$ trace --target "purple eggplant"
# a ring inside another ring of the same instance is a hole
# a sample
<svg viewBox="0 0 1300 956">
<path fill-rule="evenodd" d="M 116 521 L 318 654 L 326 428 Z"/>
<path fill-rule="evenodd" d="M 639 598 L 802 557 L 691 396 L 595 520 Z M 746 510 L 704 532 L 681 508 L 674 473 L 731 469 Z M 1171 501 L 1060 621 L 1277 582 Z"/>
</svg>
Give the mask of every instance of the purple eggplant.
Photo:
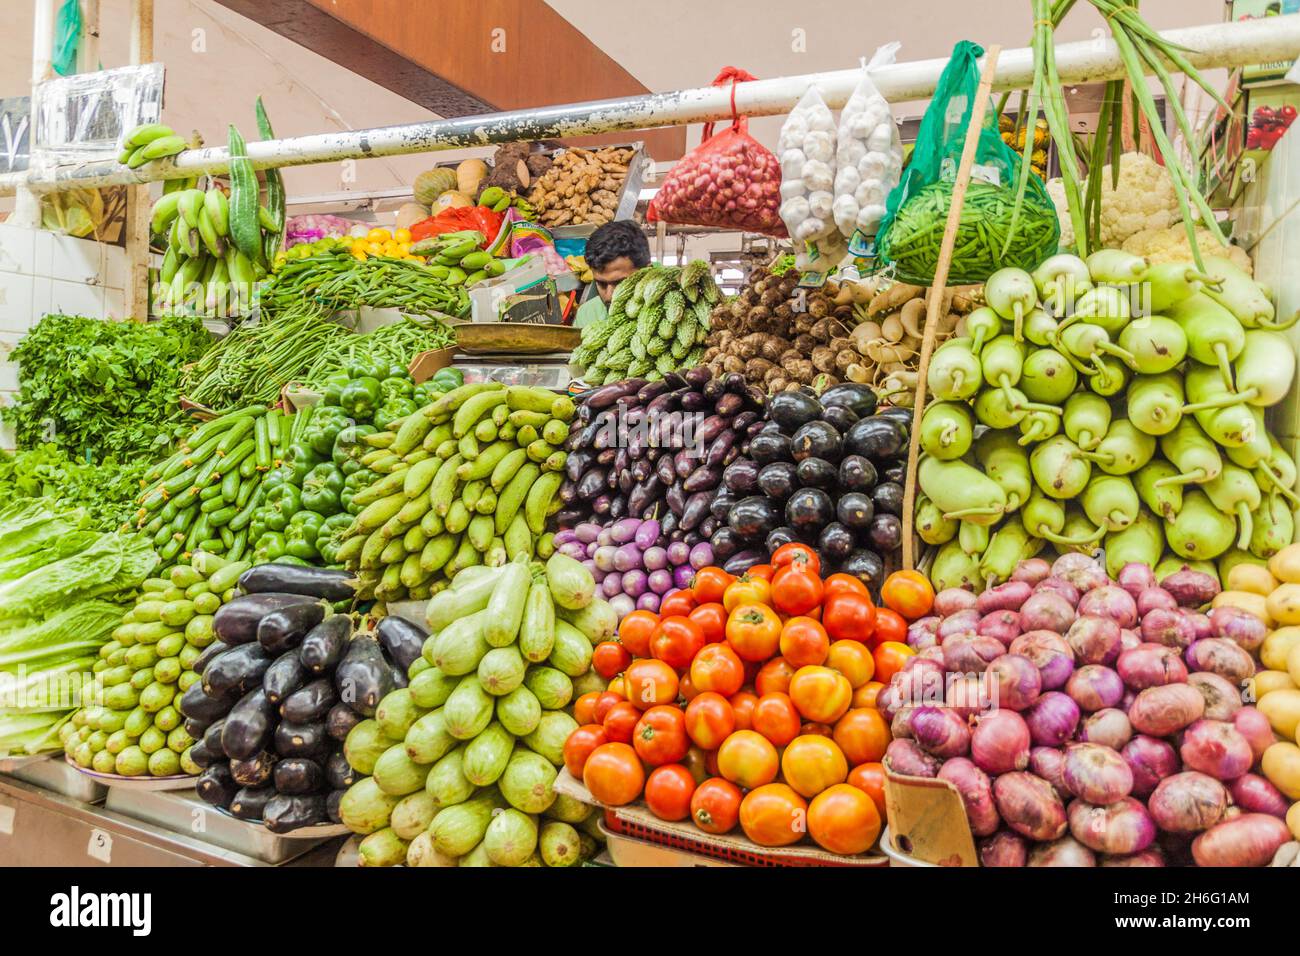
<svg viewBox="0 0 1300 956">
<path fill-rule="evenodd" d="M 629 471 L 634 482 L 643 482 L 654 473 L 654 465 L 648 460 L 644 458 L 634 461 Z"/>
<path fill-rule="evenodd" d="M 701 522 L 699 526 L 699 532 L 703 538 L 711 538 L 714 532 L 716 531 L 719 524 L 718 519 L 714 518 L 712 514 L 708 514 Z"/>
<path fill-rule="evenodd" d="M 743 395 L 746 391 L 747 387 L 747 382 L 743 374 L 733 372 L 726 375 L 722 381 L 727 392 Z"/>
<path fill-rule="evenodd" d="M 660 534 L 660 524 L 654 520 L 647 520 L 640 523 L 634 532 L 633 541 L 643 552 L 654 546 Z"/>
<path fill-rule="evenodd" d="M 743 540 L 737 532 L 729 526 L 724 524 L 716 529 L 710 539 L 710 543 L 717 559 L 724 560 L 739 551 L 744 545 Z"/>
<path fill-rule="evenodd" d="M 638 405 L 644 406 L 658 396 L 665 393 L 670 390 L 668 384 L 662 380 L 649 382 L 638 391 L 636 395 L 636 401 Z"/>
<path fill-rule="evenodd" d="M 685 493 L 693 493 L 707 491 L 714 488 L 720 483 L 722 476 L 721 468 L 704 466 L 697 468 L 686 478 L 682 486 Z"/>
<path fill-rule="evenodd" d="M 744 498 L 737 502 L 729 509 L 727 522 L 745 540 L 756 544 L 763 541 L 772 530 L 781 524 L 782 514 L 779 505 L 764 496 L 758 495 Z"/>
<path fill-rule="evenodd" d="M 744 408 L 745 398 L 741 395 L 729 392 L 717 399 L 714 407 L 716 415 L 729 418 L 739 413 Z"/>
<path fill-rule="evenodd" d="M 759 466 L 753 461 L 748 459 L 738 459 L 724 470 L 722 478 L 727 488 L 738 495 L 749 495 L 758 489 L 757 478 Z"/>
<path fill-rule="evenodd" d="M 605 516 L 609 514 L 612 501 L 611 497 L 606 494 L 601 494 L 594 499 L 592 505 L 592 511 L 597 515 Z"/>
<path fill-rule="evenodd" d="M 636 392 L 640 388 L 628 390 L 629 381 L 625 381 L 603 386 L 587 393 L 583 393 L 583 402 L 593 409 L 603 409 L 615 404 L 618 400 Z"/>
<path fill-rule="evenodd" d="M 594 467 L 583 474 L 577 484 L 577 492 L 580 500 L 590 499 L 601 493 L 605 487 L 606 473 L 604 469 Z"/>
<path fill-rule="evenodd" d="M 680 518 L 684 509 L 686 496 L 682 484 L 674 484 L 665 492 L 665 500 L 672 512 Z"/>
<path fill-rule="evenodd" d="M 767 560 L 767 555 L 765 551 L 751 549 L 738 552 L 726 560 L 723 566 L 728 573 L 737 575 L 742 574 L 750 568 Z"/>
<path fill-rule="evenodd" d="M 628 494 L 627 501 L 630 514 L 637 515 L 643 514 L 660 496 L 662 486 L 657 476 L 652 475 L 646 481 L 636 484 Z"/>
<path fill-rule="evenodd" d="M 734 444 L 726 450 L 727 451 L 723 458 L 722 463 L 724 467 L 729 465 L 744 454 L 742 447 Z"/>
<path fill-rule="evenodd" d="M 693 454 L 691 449 L 683 449 L 674 456 L 674 470 L 678 478 L 686 479 L 694 473 L 699 463 L 699 458 Z M 687 489 L 691 491 L 700 489 Z"/>
<path fill-rule="evenodd" d="M 616 459 L 619 450 L 615 447 L 608 447 L 600 451 L 596 456 L 596 464 L 602 467 L 608 467 L 613 464 Z"/>
<path fill-rule="evenodd" d="M 620 519 L 626 517 L 628 513 L 628 503 L 626 498 L 622 495 L 611 497 L 607 518 L 614 519 Z"/>
<path fill-rule="evenodd" d="M 733 445 L 735 441 L 735 431 L 728 430 L 724 432 L 715 439 L 709 447 L 705 457 L 705 464 L 709 466 L 720 466 Z"/>
<path fill-rule="evenodd" d="M 712 442 L 728 428 L 728 419 L 718 415 L 714 415 L 705 419 L 695 430 L 694 436 L 697 441 L 703 443 Z"/>
<path fill-rule="evenodd" d="M 582 522 L 588 513 L 584 510 L 570 509 L 559 511 L 555 516 L 558 525 L 562 528 L 571 528 Z"/>
<path fill-rule="evenodd" d="M 589 467 L 595 463 L 595 455 L 586 451 L 569 452 L 565 465 L 565 476 L 571 481 L 576 482 Z"/>
<path fill-rule="evenodd" d="M 712 403 L 705 399 L 701 391 L 690 389 L 683 394 L 680 401 L 680 407 L 687 412 L 700 412 L 710 408 Z"/>
<path fill-rule="evenodd" d="M 619 448 L 615 456 L 614 465 L 615 470 L 622 472 L 627 470 L 630 466 L 631 460 L 626 448 Z"/>
<path fill-rule="evenodd" d="M 635 486 L 636 482 L 630 470 L 617 471 L 617 486 L 622 495 L 626 496 Z"/>
<path fill-rule="evenodd" d="M 605 484 L 608 489 L 612 491 L 618 489 L 621 472 L 612 467 L 606 474 Z"/>
<path fill-rule="evenodd" d="M 684 378 L 688 385 L 698 388 L 704 386 L 711 378 L 711 373 L 707 366 L 696 366 L 685 373 Z"/>
<path fill-rule="evenodd" d="M 666 486 L 674 484 L 677 479 L 673 456 L 663 455 L 658 460 L 655 467 L 655 473 L 662 484 Z"/>
<path fill-rule="evenodd" d="M 731 422 L 731 427 L 738 431 L 742 431 L 746 429 L 755 422 L 761 420 L 761 416 L 756 411 L 743 411 L 734 417 Z"/>
<path fill-rule="evenodd" d="M 567 479 L 562 483 L 559 494 L 562 503 L 567 504 L 571 504 L 578 500 L 577 486 L 577 482 Z"/>
<path fill-rule="evenodd" d="M 710 400 L 715 400 L 723 395 L 725 391 L 725 386 L 723 380 L 719 378 L 717 379 L 712 379 L 706 383 L 701 390 L 705 397 Z"/>
<path fill-rule="evenodd" d="M 660 517 L 661 527 L 662 534 L 670 538 L 680 530 L 678 526 L 679 522 L 678 516 L 670 510 L 665 514 Z"/>
<path fill-rule="evenodd" d="M 710 511 L 711 515 L 721 521 L 725 520 L 728 511 L 731 505 L 738 499 L 736 495 L 728 489 L 724 488 L 716 493 L 712 499 L 710 505 Z"/>
<path fill-rule="evenodd" d="M 663 392 L 651 400 L 645 407 L 646 415 L 654 417 L 666 414 L 672 409 L 675 401 L 674 393 L 670 392 Z"/>
<path fill-rule="evenodd" d="M 713 494 L 709 491 L 702 491 L 692 495 L 686 500 L 681 517 L 681 526 L 688 531 L 694 530 L 708 514 L 708 507 Z"/>
</svg>

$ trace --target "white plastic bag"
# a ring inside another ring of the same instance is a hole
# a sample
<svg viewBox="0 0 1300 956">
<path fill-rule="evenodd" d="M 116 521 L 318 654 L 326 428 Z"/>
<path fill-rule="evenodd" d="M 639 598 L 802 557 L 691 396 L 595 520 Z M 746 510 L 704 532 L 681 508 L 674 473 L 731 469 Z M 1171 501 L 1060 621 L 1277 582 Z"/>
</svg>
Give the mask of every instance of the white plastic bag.
<svg viewBox="0 0 1300 956">
<path fill-rule="evenodd" d="M 886 198 L 899 181 L 902 167 L 902 146 L 898 128 L 888 104 L 870 78 L 870 71 L 894 62 L 900 43 L 892 42 L 879 47 L 865 66 L 862 77 L 842 111 L 838 128 L 834 188 L 833 221 L 840 234 L 847 240 L 858 230 L 867 238 L 873 236 L 886 211 Z"/>
<path fill-rule="evenodd" d="M 776 151 L 780 161 L 782 175 L 780 215 L 795 243 L 815 242 L 835 232 L 833 213 L 836 148 L 836 124 L 833 114 L 815 87 L 809 87 L 783 124 Z"/>
</svg>

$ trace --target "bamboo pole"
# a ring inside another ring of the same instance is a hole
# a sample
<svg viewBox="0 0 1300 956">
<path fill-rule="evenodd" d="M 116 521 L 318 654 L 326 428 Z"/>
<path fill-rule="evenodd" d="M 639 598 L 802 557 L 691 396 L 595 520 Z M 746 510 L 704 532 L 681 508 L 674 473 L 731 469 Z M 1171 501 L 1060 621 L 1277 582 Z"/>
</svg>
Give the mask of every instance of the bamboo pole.
<svg viewBox="0 0 1300 956">
<path fill-rule="evenodd" d="M 135 185 L 127 188 L 127 211 L 125 241 L 128 264 L 125 295 L 128 316 L 137 321 L 147 321 L 149 315 L 150 209 L 149 185 Z M 150 62 L 153 58 L 154 0 L 132 0 L 131 13 L 130 55 L 132 66 Z"/>
<path fill-rule="evenodd" d="M 938 324 L 943 316 L 943 300 L 961 216 L 977 145 L 989 99 L 1001 47 L 993 44 L 987 51 L 979 85 L 973 106 L 951 197 L 950 208 L 934 277 L 928 292 L 926 320 L 923 331 L 908 457 L 903 507 L 903 568 L 910 570 L 916 567 L 916 549 L 914 522 L 921 419 L 925 410 L 927 374 L 936 339 Z"/>
</svg>

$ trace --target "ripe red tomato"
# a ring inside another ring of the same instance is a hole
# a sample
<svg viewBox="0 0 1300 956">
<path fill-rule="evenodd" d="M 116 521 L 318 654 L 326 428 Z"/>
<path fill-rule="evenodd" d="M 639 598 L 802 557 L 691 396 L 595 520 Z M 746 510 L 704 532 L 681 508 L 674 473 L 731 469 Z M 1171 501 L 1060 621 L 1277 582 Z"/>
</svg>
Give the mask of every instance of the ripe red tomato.
<svg viewBox="0 0 1300 956">
<path fill-rule="evenodd" d="M 756 693 L 761 696 L 771 693 L 786 693 L 788 689 L 790 680 L 796 669 L 783 657 L 779 656 L 773 658 L 762 666 L 755 676 L 754 681 Z"/>
<path fill-rule="evenodd" d="M 723 605 L 717 601 L 698 605 L 688 615 L 690 619 L 700 626 L 704 633 L 706 643 L 717 643 L 725 640 L 725 628 L 728 615 Z"/>
<path fill-rule="evenodd" d="M 932 585 L 924 575 L 916 571 L 901 570 L 893 573 L 887 577 L 881 588 L 881 599 L 886 606 L 909 620 L 915 620 L 928 614 L 932 608 L 935 595 Z"/>
<path fill-rule="evenodd" d="M 581 695 L 574 701 L 574 718 L 580 725 L 600 722 L 595 719 L 595 709 L 602 692 L 598 691 L 592 691 Z"/>
<path fill-rule="evenodd" d="M 730 613 L 726 629 L 727 642 L 742 660 L 760 662 L 768 660 L 778 652 L 782 622 L 773 610 L 761 604 L 741 604 Z"/>
<path fill-rule="evenodd" d="M 627 701 L 621 701 L 609 709 L 602 723 L 607 738 L 610 742 L 631 743 L 634 730 L 641 717 L 641 713 L 634 705 Z"/>
<path fill-rule="evenodd" d="M 894 675 L 900 671 L 910 657 L 915 655 L 914 650 L 902 642 L 892 641 L 887 641 L 876 646 L 873 652 L 875 664 L 875 679 L 887 686 Z"/>
<path fill-rule="evenodd" d="M 859 579 L 851 575 L 843 573 L 835 573 L 824 580 L 824 596 L 828 599 L 831 595 L 848 593 L 861 595 L 869 597 L 870 593 L 865 584 Z"/>
<path fill-rule="evenodd" d="M 603 723 L 610 709 L 617 704 L 626 700 L 620 695 L 607 690 L 599 695 L 592 713 L 593 722 L 599 723 Z"/>
<path fill-rule="evenodd" d="M 598 802 L 611 806 L 620 806 L 631 802 L 640 795 L 645 781 L 645 772 L 641 762 L 633 748 L 625 743 L 606 743 L 596 748 L 589 756 L 583 769 L 583 782 Z"/>
<path fill-rule="evenodd" d="M 823 610 L 822 623 L 832 640 L 852 640 L 865 643 L 871 638 L 878 620 L 876 608 L 868 595 L 842 591 L 826 599 Z"/>
<path fill-rule="evenodd" d="M 771 582 L 775 570 L 774 566 L 770 564 L 764 564 L 754 565 L 745 571 L 745 576 L 752 580 L 757 579 Z"/>
<path fill-rule="evenodd" d="M 806 666 L 822 664 L 826 659 L 830 645 L 827 631 L 820 623 L 808 617 L 799 616 L 790 618 L 783 627 L 780 639 L 781 656 L 795 669 Z"/>
<path fill-rule="evenodd" d="M 714 751 L 706 751 L 697 746 L 691 746 L 688 750 L 686 757 L 682 760 L 682 764 L 690 771 L 697 784 L 701 783 L 711 775 L 708 766 L 708 758 Z"/>
<path fill-rule="evenodd" d="M 800 735 L 801 718 L 789 696 L 783 693 L 769 693 L 759 698 L 755 705 L 751 720 L 752 729 L 766 738 L 778 748 L 784 747 Z"/>
<path fill-rule="evenodd" d="M 739 691 L 744 682 L 744 665 L 734 650 L 727 643 L 705 644 L 695 656 L 690 666 L 690 680 L 698 691 L 712 691 L 728 698 Z"/>
<path fill-rule="evenodd" d="M 570 734 L 563 747 L 563 756 L 565 767 L 574 778 L 581 779 L 583 775 L 583 769 L 590 754 L 598 747 L 609 742 L 605 729 L 601 725 L 590 724 L 579 727 Z"/>
<path fill-rule="evenodd" d="M 654 815 L 667 821 L 676 821 L 684 819 L 691 814 L 691 800 L 696 787 L 696 782 L 690 771 L 679 763 L 657 766 L 649 775 L 646 781 L 644 795 L 647 806 Z"/>
<path fill-rule="evenodd" d="M 621 643 L 614 641 L 602 641 L 594 647 L 591 663 L 592 668 L 602 677 L 608 681 L 624 670 L 632 660 L 632 656 Z"/>
<path fill-rule="evenodd" d="M 855 786 L 871 797 L 876 806 L 881 820 L 886 817 L 884 788 L 885 776 L 883 765 L 877 762 L 861 764 L 851 770 L 845 783 Z"/>
<path fill-rule="evenodd" d="M 735 719 L 736 730 L 746 730 L 751 729 L 753 709 L 758 699 L 757 695 L 747 690 L 743 690 L 729 697 Z"/>
<path fill-rule="evenodd" d="M 659 616 L 647 610 L 636 610 L 626 615 L 618 624 L 618 640 L 636 658 L 650 657 L 650 640 L 659 623 Z"/>
<path fill-rule="evenodd" d="M 793 567 L 805 570 L 816 576 L 820 574 L 821 566 L 819 556 L 815 550 L 808 545 L 796 542 L 791 542 L 777 548 L 772 555 L 770 563 L 774 570 L 778 572 L 785 567 Z"/>
<path fill-rule="evenodd" d="M 689 667 L 696 654 L 706 645 L 702 628 L 687 616 L 664 616 L 651 640 L 651 653 L 653 657 L 667 664 L 675 670 L 680 671 Z"/>
<path fill-rule="evenodd" d="M 778 568 L 773 578 L 771 592 L 773 606 L 783 614 L 790 616 L 806 615 L 820 606 L 823 596 L 823 585 L 821 579 L 814 573 L 799 565 L 795 564 Z M 791 547 L 797 545 L 787 545 L 783 547 Z"/>
<path fill-rule="evenodd" d="M 722 743 L 735 729 L 735 716 L 731 705 L 726 698 L 716 692 L 704 692 L 692 699 L 685 709 L 685 723 L 686 731 L 692 742 L 707 751 L 717 749 Z"/>
<path fill-rule="evenodd" d="M 843 752 L 851 766 L 880 761 L 891 739 L 890 728 L 879 711 L 873 708 L 855 708 L 846 712 L 834 726 L 833 739 Z"/>
<path fill-rule="evenodd" d="M 713 834 L 724 834 L 734 829 L 739 820 L 739 811 L 742 795 L 740 789 L 733 783 L 720 777 L 712 777 L 699 784 L 691 798 L 691 815 L 694 823 L 702 831 Z"/>
<path fill-rule="evenodd" d="M 682 760 L 686 755 L 689 745 L 683 712 L 674 706 L 655 706 L 644 712 L 634 730 L 632 743 L 638 755 L 649 766 L 660 766 Z"/>
<path fill-rule="evenodd" d="M 689 670 L 679 678 L 678 689 L 678 697 L 688 702 L 700 693 L 693 683 Z"/>
<path fill-rule="evenodd" d="M 678 694 L 679 684 L 678 677 L 675 670 L 665 662 L 654 659 L 635 660 L 625 671 L 624 677 L 627 699 L 639 709 L 644 710 L 656 705 L 667 704 L 675 700 Z"/>
<path fill-rule="evenodd" d="M 726 588 L 735 580 L 735 576 L 716 566 L 709 566 L 698 570 L 692 581 L 692 589 L 695 598 L 700 604 L 721 603 Z"/>
<path fill-rule="evenodd" d="M 693 609 L 697 606 L 697 602 L 692 592 L 688 589 L 682 589 L 671 594 L 661 600 L 659 612 L 661 618 L 673 616 L 687 617 Z"/>
<path fill-rule="evenodd" d="M 877 608 L 875 616 L 875 626 L 869 642 L 873 650 L 879 647 L 882 643 L 889 642 L 906 643 L 908 622 L 898 613 L 888 608 Z"/>
</svg>

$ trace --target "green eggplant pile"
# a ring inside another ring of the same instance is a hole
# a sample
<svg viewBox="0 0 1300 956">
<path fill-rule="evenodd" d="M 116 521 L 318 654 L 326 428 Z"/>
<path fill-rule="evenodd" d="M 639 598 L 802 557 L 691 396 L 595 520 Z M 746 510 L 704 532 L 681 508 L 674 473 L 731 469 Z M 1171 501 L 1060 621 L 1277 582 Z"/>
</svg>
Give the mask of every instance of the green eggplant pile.
<svg viewBox="0 0 1300 956">
<path fill-rule="evenodd" d="M 1187 263 L 1150 264 L 1139 256 L 1108 248 L 1083 259 L 1067 254 L 1052 256 L 1031 273 L 1007 267 L 988 278 L 984 306 L 967 316 L 959 335 L 936 349 L 926 379 L 932 398 L 921 421 L 916 531 L 934 549 L 930 574 L 936 587 L 983 587 L 1008 579 L 1017 562 L 1049 546 L 1058 552 L 1103 550 L 1110 575 L 1131 560 L 1174 569 L 1186 564 L 1222 578 L 1240 561 L 1260 563 L 1292 541 L 1297 467 L 1265 427 L 1264 409 L 1281 401 L 1294 381 L 1296 352 L 1281 331 L 1297 320 L 1279 320 L 1265 291 L 1227 259 L 1206 257 L 1204 272 Z"/>
</svg>

